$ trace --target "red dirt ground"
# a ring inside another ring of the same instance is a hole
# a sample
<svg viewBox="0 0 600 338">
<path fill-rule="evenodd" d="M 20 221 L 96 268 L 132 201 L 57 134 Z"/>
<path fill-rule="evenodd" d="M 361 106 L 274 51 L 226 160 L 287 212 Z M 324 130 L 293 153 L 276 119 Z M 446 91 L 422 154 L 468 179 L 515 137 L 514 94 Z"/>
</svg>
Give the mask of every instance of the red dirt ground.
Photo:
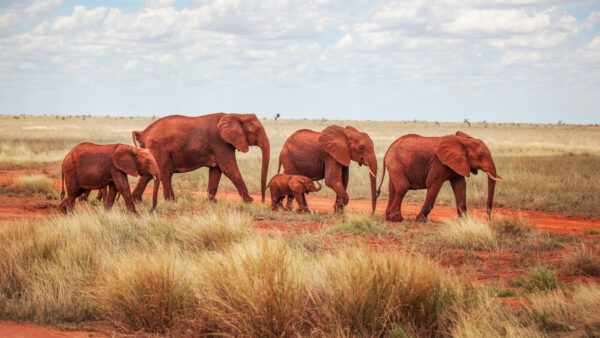
<svg viewBox="0 0 600 338">
<path fill-rule="evenodd" d="M 450 269 L 460 268 L 466 259 L 477 259 L 477 267 L 471 271 L 461 271 L 461 276 L 466 279 L 475 281 L 480 284 L 498 285 L 505 289 L 513 289 L 506 282 L 519 276 L 523 271 L 514 266 L 515 258 L 512 254 L 502 253 L 475 252 L 475 257 L 466 257 L 458 251 L 440 262 Z M 508 216 L 519 215 L 528 220 L 530 224 L 540 229 L 558 234 L 581 235 L 587 232 L 585 239 L 597 240 L 600 236 L 588 234 L 592 230 L 600 231 L 600 219 L 586 219 L 578 217 L 540 212 L 504 209 L 494 209 L 493 214 Z M 47 217 L 55 213 L 56 206 L 45 202 L 36 202 L 20 196 L 15 197 L 0 195 L 0 221 L 9 220 Z M 0 337 L 97 337 L 102 335 L 97 333 L 83 332 L 67 332 L 26 324 L 7 322 L 0 322 Z M 338 242 L 355 240 L 377 250 L 384 249 L 400 249 L 403 244 L 392 238 L 384 238 L 373 236 L 334 235 L 329 239 L 332 245 Z M 318 223 L 296 223 L 293 228 L 272 220 L 259 220 L 255 228 L 261 232 L 276 233 L 311 231 L 318 230 L 329 225 Z M 0 187 L 15 183 L 20 175 L 47 172 L 40 168 L 17 170 L 0 170 Z M 334 199 L 309 194 L 306 201 L 312 210 L 322 212 L 332 212 Z M 436 204 L 430 215 L 430 219 L 435 222 L 458 217 L 455 208 Z M 351 200 L 345 210 L 352 212 L 371 212 L 371 202 L 366 200 Z M 414 219 L 422 206 L 404 203 L 403 214 L 406 219 Z M 231 191 L 222 191 L 217 194 L 217 199 L 240 201 L 239 193 Z M 558 262 L 563 250 L 549 250 L 543 260 L 547 262 Z M 485 210 L 477 209 L 469 209 L 470 217 L 487 218 Z M 515 297 L 498 298 L 510 306 L 519 306 L 519 299 Z M 376 211 L 379 215 L 383 214 L 387 204 L 387 200 L 379 200 Z M 574 278 L 583 281 L 600 282 L 600 278 Z M 560 279 L 566 282 L 572 282 L 574 277 L 558 275 Z M 260 194 L 252 194 L 256 204 L 260 204 Z M 53 179 L 56 188 L 60 190 L 60 179 Z M 204 192 L 193 192 L 201 196 L 205 194 Z M 146 189 L 146 195 L 150 195 L 150 189 Z M 270 203 L 267 195 L 266 205 Z"/>
</svg>

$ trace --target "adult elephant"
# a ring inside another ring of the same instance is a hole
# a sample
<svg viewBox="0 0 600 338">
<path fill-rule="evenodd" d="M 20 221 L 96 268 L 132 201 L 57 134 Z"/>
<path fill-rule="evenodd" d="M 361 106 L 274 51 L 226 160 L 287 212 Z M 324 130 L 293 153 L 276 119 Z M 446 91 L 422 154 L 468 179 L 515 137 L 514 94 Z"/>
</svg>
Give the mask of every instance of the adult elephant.
<svg viewBox="0 0 600 338">
<path fill-rule="evenodd" d="M 370 175 L 372 202 L 372 210 L 375 211 L 377 197 L 376 192 L 376 181 L 377 163 L 372 140 L 367 134 L 349 126 L 345 128 L 334 125 L 326 128 L 321 132 L 306 129 L 298 130 L 287 139 L 280 153 L 278 173 L 283 164 L 285 174 L 298 175 L 303 175 L 315 180 L 325 179 L 325 184 L 336 192 L 336 199 L 333 209 L 337 212 L 343 212 L 344 206 L 348 203 L 349 197 L 346 191 L 349 179 L 349 166 L 351 160 L 368 167 Z M 307 205 L 304 198 L 304 205 Z"/>
<path fill-rule="evenodd" d="M 135 131 L 132 135 L 135 144 L 139 143 L 141 147 L 149 149 L 155 157 L 160 169 L 164 195 L 165 199 L 175 200 L 171 182 L 173 174 L 188 172 L 203 167 L 209 167 L 208 195 L 210 200 L 214 200 L 222 173 L 226 175 L 234 184 L 244 202 L 250 203 L 254 200 L 249 194 L 238 167 L 235 154 L 236 149 L 245 153 L 249 151 L 249 146 L 259 146 L 262 151 L 261 184 L 262 201 L 264 202 L 265 196 L 266 179 L 270 155 L 270 144 L 263 126 L 254 114 L 232 114 L 218 113 L 196 117 L 189 117 L 178 115 L 167 116 L 154 122 L 143 131 L 139 132 Z M 140 201 L 150 177 L 141 177 L 133 193 L 135 200 Z"/>
<path fill-rule="evenodd" d="M 389 183 L 389 198 L 385 216 L 387 221 L 402 221 L 401 204 L 407 190 L 427 189 L 426 199 L 418 215 L 416 220 L 425 221 L 433 206 L 440 189 L 445 181 L 450 181 L 455 197 L 458 216 L 466 215 L 466 184 L 465 177 L 469 177 L 470 173 L 477 174 L 477 169 L 486 172 L 488 180 L 487 214 L 490 218 L 496 181 L 503 179 L 496 172 L 496 168 L 491 154 L 484 142 L 459 131 L 454 135 L 449 135 L 441 137 L 424 137 L 419 135 L 411 134 L 400 137 L 389 147 L 384 158 L 384 166 L 382 180 L 378 189 L 379 195 L 387 167 L 389 167 L 390 176 Z"/>
</svg>

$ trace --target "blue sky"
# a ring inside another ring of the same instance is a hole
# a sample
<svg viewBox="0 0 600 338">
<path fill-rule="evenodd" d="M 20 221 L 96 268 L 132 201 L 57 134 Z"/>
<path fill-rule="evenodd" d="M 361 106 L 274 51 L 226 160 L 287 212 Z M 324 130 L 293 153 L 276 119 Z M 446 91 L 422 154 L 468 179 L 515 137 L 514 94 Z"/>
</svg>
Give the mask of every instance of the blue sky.
<svg viewBox="0 0 600 338">
<path fill-rule="evenodd" d="M 162 115 L 173 114 L 200 115 L 219 111 L 256 114 L 263 117 L 304 118 L 453 121 L 530 122 L 600 123 L 600 6 L 597 1 L 522 0 L 367 1 L 363 0 L 268 0 L 254 1 L 232 0 L 118 0 L 100 1 L 43 0 L 39 1 L 0 1 L 0 114 L 37 114 Z"/>
</svg>

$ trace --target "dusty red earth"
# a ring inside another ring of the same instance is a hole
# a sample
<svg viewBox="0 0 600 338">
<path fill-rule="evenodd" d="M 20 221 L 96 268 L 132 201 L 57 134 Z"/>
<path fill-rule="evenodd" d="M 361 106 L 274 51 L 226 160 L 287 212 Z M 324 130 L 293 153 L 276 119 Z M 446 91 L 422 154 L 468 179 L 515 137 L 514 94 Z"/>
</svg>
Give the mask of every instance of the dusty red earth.
<svg viewBox="0 0 600 338">
<path fill-rule="evenodd" d="M 6 322 L 0 322 L 0 336 L 6 338 L 22 338 L 26 337 L 31 338 L 78 338 L 99 337 L 103 337 L 105 336 L 97 333 L 78 331 L 63 331 L 51 328 L 38 326 L 26 323 Z"/>
<path fill-rule="evenodd" d="M 519 254 L 505 253 L 476 252 L 468 254 L 457 250 L 450 255 L 442 259 L 440 263 L 450 269 L 460 269 L 467 260 L 476 260 L 475 268 L 460 271 L 461 277 L 483 284 L 516 290 L 507 283 L 523 273 L 523 269 L 518 267 Z M 597 240 L 600 236 L 589 234 L 593 230 L 600 232 L 600 219 L 585 219 L 580 217 L 532 211 L 501 209 L 493 209 L 493 215 L 513 216 L 518 215 L 528 220 L 529 224 L 545 231 L 563 235 L 573 235 L 587 239 Z M 41 201 L 31 200 L 25 197 L 0 195 L 0 221 L 47 217 L 56 213 L 56 205 Z M 0 322 L 0 337 L 98 337 L 102 334 L 86 332 L 69 332 L 27 324 L 8 322 Z M 326 239 L 331 245 L 345 241 L 357 241 L 376 250 L 397 250 L 402 249 L 403 244 L 393 237 L 332 235 Z M 321 223 L 296 223 L 291 227 L 276 220 L 258 220 L 255 227 L 259 232 L 276 233 L 315 231 L 330 225 Z M 43 173 L 52 172 L 51 168 L 36 168 L 23 170 L 0 170 L 0 187 L 15 183 L 21 174 Z M 306 201 L 312 210 L 322 212 L 332 212 L 334 199 L 309 194 Z M 436 222 L 457 217 L 455 208 L 437 204 L 430 215 L 430 220 Z M 347 212 L 371 212 L 371 202 L 366 200 L 351 200 L 346 208 Z M 559 261 L 564 249 L 548 250 L 540 260 L 553 264 Z M 422 206 L 404 203 L 403 214 L 406 219 L 414 219 Z M 231 191 L 222 191 L 217 194 L 217 199 L 240 201 L 239 193 Z M 600 278 L 574 277 L 559 275 L 560 280 L 571 282 L 575 279 L 585 282 L 600 282 Z M 469 209 L 469 216 L 483 219 L 487 217 L 485 209 Z M 505 297 L 499 299 L 510 306 L 520 306 L 518 297 Z M 382 216 L 387 204 L 387 200 L 379 200 L 376 213 Z M 53 178 L 54 186 L 60 190 L 60 179 Z M 252 194 L 256 204 L 260 204 L 260 195 Z M 201 196 L 205 194 L 204 192 L 193 192 Z M 150 195 L 150 188 L 145 193 Z M 271 203 L 267 197 L 266 204 Z"/>
</svg>

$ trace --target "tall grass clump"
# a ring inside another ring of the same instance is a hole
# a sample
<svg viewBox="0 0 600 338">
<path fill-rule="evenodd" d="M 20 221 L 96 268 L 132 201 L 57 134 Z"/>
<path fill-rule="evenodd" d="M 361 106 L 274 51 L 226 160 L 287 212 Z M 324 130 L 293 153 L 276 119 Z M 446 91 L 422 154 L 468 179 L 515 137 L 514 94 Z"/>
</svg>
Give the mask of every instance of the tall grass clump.
<svg viewBox="0 0 600 338">
<path fill-rule="evenodd" d="M 344 216 L 344 222 L 331 226 L 326 229 L 326 233 L 341 233 L 355 235 L 373 235 L 377 236 L 387 234 L 392 231 L 385 226 L 386 225 L 372 216 L 367 214 L 350 214 Z"/>
<path fill-rule="evenodd" d="M 326 256 L 319 263 L 317 274 L 313 276 L 312 286 L 316 311 L 315 319 L 321 334 L 328 336 L 382 336 L 407 333 L 418 335 L 432 334 L 443 326 L 444 313 L 451 307 L 459 296 L 458 285 L 442 270 L 438 264 L 422 256 L 409 256 L 405 254 L 375 252 L 365 248 L 354 248 Z"/>
<path fill-rule="evenodd" d="M 296 251 L 292 250 L 281 241 L 258 238 L 254 240 L 233 246 L 224 252 L 219 252 L 208 255 L 201 263 L 202 271 L 197 277 L 201 282 L 198 291 L 199 311 L 205 324 L 205 333 L 238 336 L 276 337 L 301 335 L 305 330 L 304 322 L 307 315 L 308 292 L 306 286 L 307 265 Z"/>
<path fill-rule="evenodd" d="M 547 293 L 540 293 L 529 296 L 525 305 L 525 313 L 529 315 L 532 320 L 537 323 L 544 332 L 551 335 L 556 335 L 560 333 L 565 336 L 586 337 L 600 337 L 600 287 L 596 284 L 585 285 L 577 284 L 572 292 L 568 292 L 564 290 L 557 290 Z"/>
<path fill-rule="evenodd" d="M 519 236 L 530 233 L 534 230 L 530 225 L 527 219 L 522 217 L 521 215 L 511 215 L 507 216 L 494 217 L 489 221 L 489 225 L 494 231 L 500 235 Z"/>
<path fill-rule="evenodd" d="M 444 245 L 455 248 L 473 250 L 492 250 L 498 247 L 497 236 L 491 227 L 483 221 L 473 218 L 462 217 L 457 219 L 444 221 L 444 225 L 439 232 L 441 243 Z"/>
<path fill-rule="evenodd" d="M 520 287 L 524 288 L 527 292 L 543 292 L 557 289 L 563 287 L 564 285 L 558 278 L 556 272 L 548 269 L 544 267 L 535 267 L 524 276 L 513 280 L 509 283 L 514 287 Z"/>
<path fill-rule="evenodd" d="M 561 272 L 570 275 L 577 275 L 600 276 L 600 257 L 597 252 L 597 249 L 587 247 L 583 244 L 580 246 L 571 248 L 568 252 L 563 255 L 561 265 Z"/>
<path fill-rule="evenodd" d="M 53 195 L 57 195 L 57 191 L 53 188 L 52 180 L 44 175 L 36 174 L 32 175 L 21 175 L 16 183 L 7 186 L 2 189 L 6 191 L 15 194 L 22 194 L 29 195 L 38 194 Z"/>
<path fill-rule="evenodd" d="M 124 259 L 111 263 L 109 268 L 103 275 L 94 291 L 94 303 L 97 308 L 98 316 L 108 320 L 117 326 L 129 330 L 157 333 L 169 333 L 172 329 L 181 330 L 192 317 L 197 306 L 197 301 L 192 288 L 191 278 L 188 274 L 189 269 L 182 262 L 182 258 L 166 253 L 151 255 L 142 253 L 133 257 Z"/>
</svg>

